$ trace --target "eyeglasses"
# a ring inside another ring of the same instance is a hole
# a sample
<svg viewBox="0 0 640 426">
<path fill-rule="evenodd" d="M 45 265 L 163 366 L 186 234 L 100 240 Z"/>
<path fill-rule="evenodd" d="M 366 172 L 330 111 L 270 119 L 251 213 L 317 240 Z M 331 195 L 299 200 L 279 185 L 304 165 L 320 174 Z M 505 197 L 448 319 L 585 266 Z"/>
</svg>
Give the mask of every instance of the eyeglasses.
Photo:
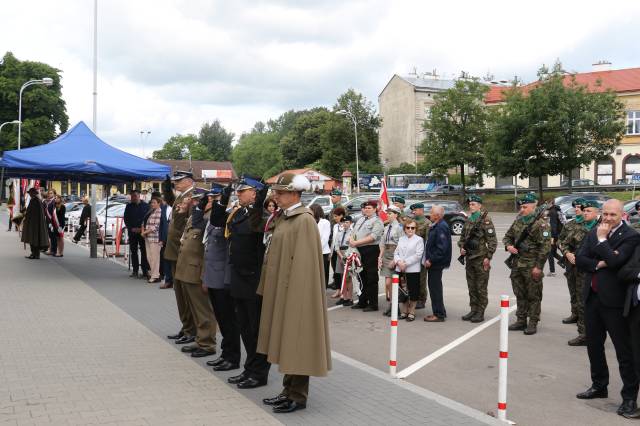
<svg viewBox="0 0 640 426">
<path fill-rule="evenodd" d="M 407 230 L 414 230 L 417 228 L 415 227 L 408 226 L 404 228 Z"/>
</svg>

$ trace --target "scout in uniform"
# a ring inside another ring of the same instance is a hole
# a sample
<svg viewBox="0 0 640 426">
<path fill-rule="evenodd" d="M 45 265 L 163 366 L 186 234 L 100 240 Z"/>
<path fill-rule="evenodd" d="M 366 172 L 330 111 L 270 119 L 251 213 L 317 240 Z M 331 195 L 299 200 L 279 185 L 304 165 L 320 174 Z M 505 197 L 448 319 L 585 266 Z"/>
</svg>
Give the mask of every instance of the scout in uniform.
<svg viewBox="0 0 640 426">
<path fill-rule="evenodd" d="M 215 340 L 217 325 L 206 291 L 206 285 L 203 289 L 201 279 L 203 270 L 204 252 L 204 246 L 202 242 L 205 228 L 209 218 L 212 200 L 205 196 L 206 191 L 200 188 L 195 188 L 192 192 L 191 202 L 186 196 L 180 207 L 181 211 L 191 209 L 192 213 L 187 220 L 182 238 L 177 261 L 175 279 L 181 282 L 187 298 L 187 302 L 190 307 L 196 329 L 195 344 L 182 347 L 182 352 L 191 353 L 191 357 L 206 357 L 216 353 Z"/>
<path fill-rule="evenodd" d="M 583 199 L 574 200 L 576 212 L 576 219 L 566 224 L 560 236 L 560 242 L 562 254 L 567 260 L 567 269 L 565 274 L 567 278 L 572 306 L 572 315 L 562 321 L 565 324 L 577 323 L 578 333 L 577 337 L 568 341 L 568 345 L 573 346 L 587 346 L 584 316 L 583 286 L 585 278 L 585 274 L 576 267 L 576 255 L 584 239 L 588 233 L 597 223 L 600 204 L 596 201 L 587 201 Z"/>
<path fill-rule="evenodd" d="M 524 334 L 531 335 L 536 333 L 540 316 L 543 287 L 543 270 L 551 245 L 551 234 L 548 219 L 540 209 L 536 211 L 537 197 L 534 193 L 528 193 L 519 200 L 520 213 L 503 238 L 503 243 L 507 252 L 514 256 L 510 276 L 514 293 L 517 299 L 516 321 L 509 326 L 509 330 L 524 330 Z"/>
<path fill-rule="evenodd" d="M 385 293 L 387 301 L 391 300 L 392 275 L 396 274 L 395 270 L 394 255 L 399 240 L 404 235 L 403 224 L 399 222 L 400 214 L 400 209 L 394 205 L 387 207 L 387 214 L 389 218 L 388 224 L 385 227 L 380 245 L 380 254 L 379 259 L 380 273 L 385 279 Z M 391 303 L 382 315 L 391 316 Z"/>
<path fill-rule="evenodd" d="M 311 185 L 306 177 L 285 172 L 272 187 L 276 201 L 282 212 L 275 220 L 274 230 L 266 251 L 258 292 L 262 297 L 262 310 L 257 351 L 265 355 L 270 363 L 278 364 L 280 373 L 284 373 L 282 391 L 277 396 L 263 400 L 264 404 L 272 406 L 275 413 L 288 413 L 306 408 L 309 389 L 309 376 L 326 376 L 331 368 L 331 355 L 325 291 L 323 258 L 317 225 L 311 211 L 299 202 L 302 191 L 308 190 Z"/>
<path fill-rule="evenodd" d="M 426 243 L 429 231 L 432 222 L 424 216 L 424 203 L 413 203 L 410 207 L 413 217 L 417 225 L 416 235 L 421 236 Z M 421 264 L 420 277 L 420 296 L 415 309 L 424 309 L 428 295 L 427 284 L 427 269 Z"/>
<path fill-rule="evenodd" d="M 164 252 L 164 258 L 170 262 L 172 277 L 175 277 L 176 267 L 181 242 L 180 241 L 184 231 L 187 220 L 191 213 L 191 208 L 181 212 L 178 206 L 182 205 L 185 198 L 190 198 L 195 187 L 192 173 L 185 171 L 176 171 L 170 179 L 167 175 L 167 179 L 163 185 L 163 196 L 168 205 L 172 206 L 171 220 L 169 224 L 166 246 Z M 182 324 L 181 330 L 174 335 L 166 336 L 170 339 L 174 339 L 177 344 L 183 344 L 195 342 L 196 329 L 193 317 L 182 282 L 174 278 L 173 284 L 177 305 L 179 317 Z M 179 193 L 177 197 L 173 193 L 172 184 Z"/>
<path fill-rule="evenodd" d="M 465 268 L 470 300 L 470 312 L 463 316 L 462 320 L 477 323 L 484 321 L 484 314 L 488 301 L 488 284 L 491 259 L 497 248 L 497 240 L 493 223 L 486 211 L 482 212 L 482 198 L 477 195 L 468 196 L 470 214 L 465 222 L 458 245 L 460 249 L 460 256 L 459 260 L 465 264 Z"/>
</svg>

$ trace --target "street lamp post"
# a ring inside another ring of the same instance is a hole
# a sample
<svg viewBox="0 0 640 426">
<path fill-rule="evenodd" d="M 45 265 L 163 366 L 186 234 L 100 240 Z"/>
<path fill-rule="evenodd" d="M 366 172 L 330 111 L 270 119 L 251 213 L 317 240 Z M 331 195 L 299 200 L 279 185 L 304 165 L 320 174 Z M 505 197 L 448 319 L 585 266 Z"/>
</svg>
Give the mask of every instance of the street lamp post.
<svg viewBox="0 0 640 426">
<path fill-rule="evenodd" d="M 356 189 L 357 193 L 360 193 L 359 165 L 358 146 L 357 119 L 349 107 L 347 110 L 338 110 L 336 113 L 340 115 L 344 115 L 348 117 L 352 120 L 354 126 L 355 146 L 356 172 Z"/>
<path fill-rule="evenodd" d="M 5 122 L 1 124 L 0 125 L 0 132 L 5 125 L 12 124 L 20 124 L 20 121 L 18 120 L 12 120 L 14 121 Z"/>
<path fill-rule="evenodd" d="M 19 97 L 18 120 L 18 150 L 22 149 L 21 148 L 21 128 L 22 118 L 21 114 L 22 106 L 22 94 L 25 89 L 30 86 L 35 85 L 40 85 L 51 86 L 53 83 L 53 79 L 48 77 L 44 78 L 31 80 L 23 84 L 19 92 Z"/>
</svg>

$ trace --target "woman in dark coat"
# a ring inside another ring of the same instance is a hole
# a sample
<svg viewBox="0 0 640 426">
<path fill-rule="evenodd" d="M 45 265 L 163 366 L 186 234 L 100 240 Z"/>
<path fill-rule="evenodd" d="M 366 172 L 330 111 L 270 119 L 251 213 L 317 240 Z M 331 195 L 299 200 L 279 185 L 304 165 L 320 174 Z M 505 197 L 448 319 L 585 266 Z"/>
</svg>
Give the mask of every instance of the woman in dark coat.
<svg viewBox="0 0 640 426">
<path fill-rule="evenodd" d="M 30 245 L 31 251 L 31 255 L 26 257 L 30 259 L 40 259 L 40 250 L 49 247 L 49 240 L 42 203 L 38 195 L 38 190 L 32 187 L 28 192 L 31 198 L 23 219 L 21 241 Z"/>
</svg>

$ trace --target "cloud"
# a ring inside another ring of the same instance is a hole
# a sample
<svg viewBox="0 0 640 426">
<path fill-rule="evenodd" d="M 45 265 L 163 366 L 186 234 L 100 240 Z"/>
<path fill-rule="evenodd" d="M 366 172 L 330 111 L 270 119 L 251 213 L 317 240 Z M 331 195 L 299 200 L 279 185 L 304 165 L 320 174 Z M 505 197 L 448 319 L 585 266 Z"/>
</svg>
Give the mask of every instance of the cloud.
<svg viewBox="0 0 640 426">
<path fill-rule="evenodd" d="M 135 153 L 142 153 L 139 130 L 151 130 L 144 153 L 148 153 L 175 133 L 197 132 L 202 122 L 219 118 L 223 125 L 238 135 L 249 130 L 256 121 L 274 118 L 286 110 L 333 104 L 338 96 L 352 86 L 376 104 L 378 94 L 394 73 L 407 74 L 414 67 L 423 72 L 437 69 L 443 78 L 451 78 L 464 70 L 480 76 L 490 72 L 502 80 L 518 75 L 530 81 L 540 65 L 561 58 L 566 68 L 585 72 L 596 59 L 609 59 L 617 66 L 638 66 L 634 47 L 640 31 L 635 25 L 640 15 L 640 2 L 627 2 L 625 7 L 607 8 L 597 1 L 563 2 L 544 0 L 514 4 L 505 0 L 490 2 L 463 1 L 454 3 L 413 1 L 391 2 L 380 0 L 343 2 L 299 0 L 250 1 L 190 0 L 112 0 L 99 2 L 99 135 L 111 143 Z M 3 15 L 8 17 L 0 28 L 0 50 L 12 50 L 19 59 L 41 60 L 63 70 L 63 91 L 72 123 L 91 120 L 92 18 L 92 1 L 69 0 L 51 2 L 25 0 L 3 4 Z"/>
</svg>

